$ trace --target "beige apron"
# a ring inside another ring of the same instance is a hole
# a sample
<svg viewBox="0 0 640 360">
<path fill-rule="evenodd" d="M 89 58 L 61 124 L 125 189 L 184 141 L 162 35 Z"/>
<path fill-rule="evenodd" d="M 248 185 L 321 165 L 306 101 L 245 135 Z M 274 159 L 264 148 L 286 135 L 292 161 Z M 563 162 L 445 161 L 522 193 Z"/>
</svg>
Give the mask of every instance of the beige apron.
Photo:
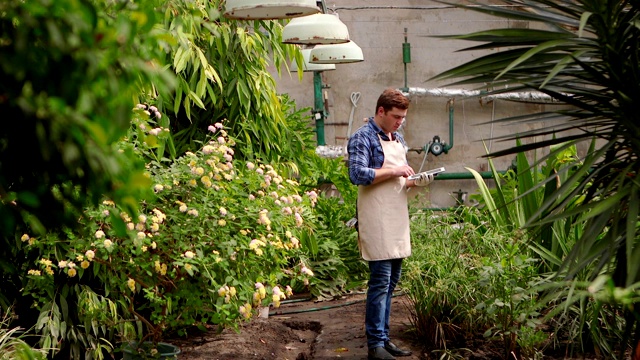
<svg viewBox="0 0 640 360">
<path fill-rule="evenodd" d="M 379 183 L 358 187 L 358 198 L 357 202 L 358 212 L 359 246 L 363 259 L 369 261 L 405 258 L 411 255 L 410 237 L 406 181 L 405 177 L 396 177 Z M 384 160 L 382 168 L 387 168 L 406 165 L 406 150 L 400 141 L 384 141 L 380 140 L 384 155 Z"/>
</svg>

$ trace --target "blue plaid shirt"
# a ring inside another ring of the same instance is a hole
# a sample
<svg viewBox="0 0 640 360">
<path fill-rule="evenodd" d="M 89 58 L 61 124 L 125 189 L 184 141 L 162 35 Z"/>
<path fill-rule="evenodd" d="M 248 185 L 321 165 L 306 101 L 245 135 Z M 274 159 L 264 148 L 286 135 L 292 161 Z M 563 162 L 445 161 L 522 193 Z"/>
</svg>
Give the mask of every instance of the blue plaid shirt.
<svg viewBox="0 0 640 360">
<path fill-rule="evenodd" d="M 378 134 L 383 141 L 390 141 L 386 133 L 377 125 L 372 116 L 367 123 L 356 131 L 350 138 L 348 144 L 348 162 L 349 176 L 352 183 L 356 185 L 368 185 L 372 183 L 375 177 L 375 173 L 374 169 L 378 169 L 382 167 L 384 160 L 384 155 Z M 393 137 L 399 141 L 406 148 L 406 144 L 403 138 L 398 132 L 394 132 Z"/>
</svg>

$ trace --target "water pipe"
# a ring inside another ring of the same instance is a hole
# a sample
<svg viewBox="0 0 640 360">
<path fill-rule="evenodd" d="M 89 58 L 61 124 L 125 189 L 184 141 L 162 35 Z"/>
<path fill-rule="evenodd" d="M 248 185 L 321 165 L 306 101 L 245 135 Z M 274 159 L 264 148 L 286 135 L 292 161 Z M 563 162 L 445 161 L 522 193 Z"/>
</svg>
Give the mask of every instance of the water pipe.
<svg viewBox="0 0 640 360">
<path fill-rule="evenodd" d="M 511 92 L 507 91 L 490 95 L 484 95 L 489 92 L 482 90 L 472 90 L 445 88 L 423 88 L 411 87 L 405 90 L 408 95 L 421 96 L 450 97 L 449 98 L 457 97 L 460 98 L 475 98 L 480 97 L 481 102 L 487 103 L 491 101 L 499 99 L 525 102 L 540 103 L 558 103 L 560 101 L 540 91 L 529 91 Z"/>
<path fill-rule="evenodd" d="M 313 114 L 316 126 L 317 145 L 322 146 L 326 145 L 325 140 L 324 121 L 327 115 L 325 111 L 325 105 L 322 93 L 323 86 L 322 83 L 322 71 L 313 71 L 314 77 L 314 105 Z"/>
<path fill-rule="evenodd" d="M 404 91 L 402 92 L 407 92 L 409 88 L 408 89 L 407 68 L 407 64 L 411 62 L 411 52 L 410 43 L 408 43 L 407 38 L 407 28 L 404 28 L 404 42 L 402 45 L 403 54 L 404 72 L 404 88 L 400 90 Z"/>
<path fill-rule="evenodd" d="M 471 172 L 444 172 L 437 175 L 433 180 L 455 180 L 472 179 L 476 179 Z M 489 171 L 479 173 L 483 179 L 493 179 L 493 172 Z M 498 171 L 499 174 L 505 174 L 507 171 Z"/>
<path fill-rule="evenodd" d="M 453 146 L 454 142 L 454 100 L 452 97 L 447 103 L 448 110 L 449 114 L 449 144 L 444 144 L 443 151 L 446 155 Z"/>
</svg>

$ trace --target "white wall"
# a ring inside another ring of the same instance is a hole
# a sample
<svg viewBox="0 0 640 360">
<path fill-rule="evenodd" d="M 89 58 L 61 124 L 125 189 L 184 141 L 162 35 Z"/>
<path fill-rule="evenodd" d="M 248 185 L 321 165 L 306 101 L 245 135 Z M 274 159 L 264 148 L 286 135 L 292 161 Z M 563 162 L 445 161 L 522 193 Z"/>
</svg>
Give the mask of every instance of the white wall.
<svg viewBox="0 0 640 360">
<path fill-rule="evenodd" d="M 462 34 L 492 28 L 515 27 L 529 27 L 528 23 L 493 18 L 469 10 L 457 9 L 431 1 L 393 1 L 381 1 L 332 0 L 326 3 L 330 13 L 334 10 L 349 29 L 351 39 L 361 47 L 365 58 L 364 62 L 336 65 L 336 70 L 323 72 L 324 84 L 328 86 L 324 91 L 328 97 L 329 115 L 325 122 L 325 140 L 328 145 L 344 145 L 352 108 L 351 95 L 357 92 L 360 96 L 353 118 L 353 131 L 362 125 L 362 119 L 373 115 L 377 98 L 386 87 L 405 88 L 405 79 L 402 46 L 406 35 L 411 47 L 411 62 L 407 64 L 407 87 L 436 88 L 444 86 L 443 82 L 427 81 L 435 75 L 488 52 L 455 52 L 474 43 L 458 40 L 446 40 L 431 37 L 437 35 Z M 454 100 L 454 146 L 448 153 L 436 156 L 409 152 L 409 162 L 417 172 L 425 160 L 423 170 L 443 166 L 450 172 L 466 172 L 465 166 L 480 171 L 488 171 L 487 160 L 480 157 L 486 153 L 483 142 L 493 151 L 513 146 L 513 142 L 502 142 L 487 140 L 493 137 L 524 130 L 537 124 L 519 128 L 482 124 L 493 119 L 525 113 L 544 111 L 549 105 L 518 103 L 502 100 L 488 102 L 461 97 Z M 410 148 L 424 148 L 437 134 L 445 142 L 450 143 L 448 97 L 432 96 L 411 96 L 411 104 L 403 134 Z M 474 180 L 446 180 L 435 182 L 426 195 L 431 207 L 446 207 L 455 205 L 454 192 L 460 190 L 475 194 L 477 186 Z M 295 73 L 277 78 L 279 91 L 289 93 L 300 107 L 314 107 L 313 73 L 305 73 L 300 83 Z M 504 157 L 493 160 L 499 170 L 507 169 L 514 157 Z"/>
</svg>

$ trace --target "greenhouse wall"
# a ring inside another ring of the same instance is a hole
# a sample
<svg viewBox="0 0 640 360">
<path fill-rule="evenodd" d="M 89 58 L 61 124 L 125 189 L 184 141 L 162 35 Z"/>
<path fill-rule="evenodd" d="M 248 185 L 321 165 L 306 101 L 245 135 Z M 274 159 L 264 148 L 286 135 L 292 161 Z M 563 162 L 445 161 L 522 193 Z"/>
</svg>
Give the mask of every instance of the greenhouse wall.
<svg viewBox="0 0 640 360">
<path fill-rule="evenodd" d="M 434 75 L 488 53 L 494 50 L 463 52 L 458 50 L 477 44 L 466 41 L 436 38 L 441 35 L 463 34 L 493 28 L 524 28 L 536 26 L 527 22 L 494 18 L 471 10 L 457 8 L 432 1 L 394 1 L 391 6 L 388 1 L 335 0 L 327 3 L 328 13 L 334 13 L 347 25 L 351 39 L 363 50 L 364 62 L 336 64 L 336 70 L 322 72 L 323 87 L 322 92 L 328 114 L 324 122 L 324 140 L 328 147 L 345 147 L 350 122 L 352 132 L 363 125 L 363 119 L 373 115 L 377 98 L 384 88 L 391 87 L 406 90 L 412 100 L 406 122 L 402 129 L 409 148 L 409 161 L 416 171 L 445 166 L 448 173 L 469 174 L 465 166 L 481 172 L 489 171 L 485 148 L 494 151 L 513 146 L 515 141 L 500 142 L 491 138 L 524 131 L 541 124 L 525 124 L 515 127 L 486 123 L 492 120 L 525 113 L 546 111 L 559 106 L 533 95 L 533 103 L 530 94 L 515 94 L 496 99 L 472 97 L 474 88 L 459 86 L 446 86 L 446 82 L 429 81 Z M 445 208 L 455 206 L 458 193 L 475 193 L 477 188 L 475 179 L 450 179 L 437 181 L 425 190 L 428 207 Z M 297 73 L 276 76 L 279 91 L 290 95 L 300 107 L 314 107 L 314 72 L 304 72 L 302 81 L 298 80 Z M 435 136 L 451 148 L 445 153 L 438 155 L 419 150 L 428 148 Z M 506 170 L 514 160 L 512 155 L 493 160 L 498 170 Z M 410 48 L 410 62 L 405 63 L 407 56 L 402 54 L 405 41 Z M 453 119 L 453 127 L 450 132 L 450 119 Z M 464 204 L 470 205 L 467 197 Z M 530 154 L 531 160 L 537 155 Z"/>
</svg>

